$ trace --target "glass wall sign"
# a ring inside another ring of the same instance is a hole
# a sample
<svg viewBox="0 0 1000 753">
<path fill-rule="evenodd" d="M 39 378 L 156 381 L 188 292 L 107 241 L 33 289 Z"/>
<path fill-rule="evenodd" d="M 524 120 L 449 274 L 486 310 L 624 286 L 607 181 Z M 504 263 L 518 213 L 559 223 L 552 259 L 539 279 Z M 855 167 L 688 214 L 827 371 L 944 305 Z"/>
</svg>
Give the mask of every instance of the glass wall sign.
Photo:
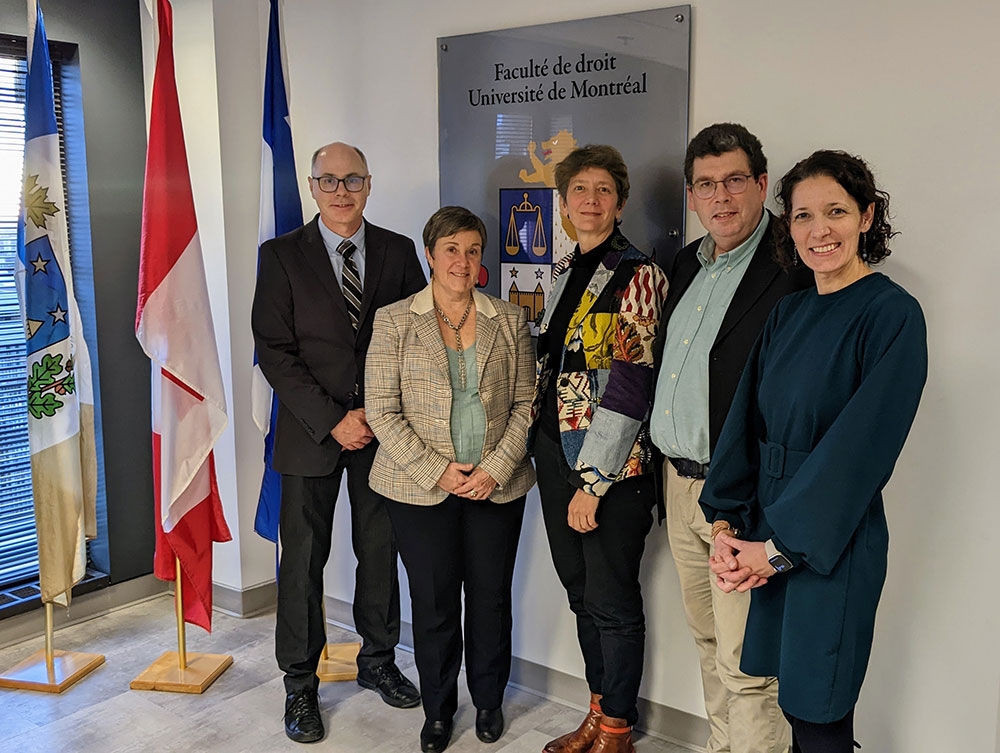
<svg viewBox="0 0 1000 753">
<path fill-rule="evenodd" d="M 658 260 L 670 258 L 683 239 L 684 203 L 683 159 L 687 137 L 690 34 L 690 7 L 684 6 L 442 38 L 438 39 L 440 197 L 442 205 L 460 204 L 482 216 L 489 232 L 479 286 L 487 292 L 526 307 L 533 321 L 544 307 L 554 273 L 576 245 L 572 226 L 561 216 L 554 175 L 556 165 L 575 147 L 598 142 L 619 148 L 629 168 L 631 192 L 623 214 L 623 233 L 639 248 Z"/>
</svg>

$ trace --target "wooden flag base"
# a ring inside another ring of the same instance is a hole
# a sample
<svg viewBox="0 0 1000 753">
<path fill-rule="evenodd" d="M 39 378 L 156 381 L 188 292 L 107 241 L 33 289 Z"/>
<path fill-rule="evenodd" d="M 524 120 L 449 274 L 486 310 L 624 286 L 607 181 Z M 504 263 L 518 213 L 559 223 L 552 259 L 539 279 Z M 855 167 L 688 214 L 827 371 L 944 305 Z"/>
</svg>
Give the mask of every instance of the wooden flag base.
<svg viewBox="0 0 1000 753">
<path fill-rule="evenodd" d="M 169 651 L 164 653 L 136 678 L 129 684 L 132 690 L 149 690 L 199 694 L 204 692 L 233 662 L 232 656 L 218 654 L 186 653 L 186 667 L 181 670 L 177 651 Z"/>
<path fill-rule="evenodd" d="M 179 558 L 175 558 L 175 613 L 178 637 L 178 650 L 165 652 L 135 679 L 130 684 L 130 689 L 188 693 L 197 694 L 203 693 L 233 662 L 233 656 L 218 654 L 188 653 L 186 649 L 186 635 L 183 615 L 182 582 L 182 572 Z"/>
<path fill-rule="evenodd" d="M 32 690 L 53 693 L 61 693 L 105 662 L 105 656 L 97 654 L 73 652 L 58 650 L 53 651 L 51 667 L 47 664 L 45 650 L 41 649 L 0 676 L 0 687 L 7 688 Z"/>
<path fill-rule="evenodd" d="M 357 677 L 357 657 L 361 647 L 361 642 L 349 642 L 345 643 L 328 643 L 325 647 L 317 669 L 316 674 L 321 682 L 346 681 L 354 681 Z"/>
</svg>

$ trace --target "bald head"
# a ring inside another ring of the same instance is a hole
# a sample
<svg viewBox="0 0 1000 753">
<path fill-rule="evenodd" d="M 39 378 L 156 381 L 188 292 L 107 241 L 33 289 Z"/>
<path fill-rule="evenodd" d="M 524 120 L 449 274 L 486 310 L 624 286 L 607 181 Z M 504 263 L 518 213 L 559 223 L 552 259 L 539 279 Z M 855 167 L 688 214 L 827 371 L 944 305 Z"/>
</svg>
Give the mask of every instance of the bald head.
<svg viewBox="0 0 1000 753">
<path fill-rule="evenodd" d="M 357 147 L 340 142 L 333 142 L 317 149 L 313 154 L 311 160 L 311 168 L 315 176 L 315 168 L 317 159 L 320 155 L 329 150 L 349 150 L 359 157 L 364 167 L 366 174 L 368 170 L 368 165 L 367 160 L 363 152 Z"/>
</svg>

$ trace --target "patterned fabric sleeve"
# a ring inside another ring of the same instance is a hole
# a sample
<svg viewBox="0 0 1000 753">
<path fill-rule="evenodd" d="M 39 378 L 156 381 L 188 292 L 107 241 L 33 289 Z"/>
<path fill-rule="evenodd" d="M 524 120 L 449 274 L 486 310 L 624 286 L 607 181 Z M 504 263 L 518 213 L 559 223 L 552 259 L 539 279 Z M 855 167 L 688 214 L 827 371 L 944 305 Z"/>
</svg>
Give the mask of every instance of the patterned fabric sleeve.
<svg viewBox="0 0 1000 753">
<path fill-rule="evenodd" d="M 575 465 L 584 482 L 583 490 L 596 496 L 602 496 L 617 478 L 630 454 L 643 423 L 647 421 L 653 395 L 653 346 L 667 289 L 667 278 L 656 264 L 647 263 L 639 266 L 623 294 L 616 321 L 609 378 L 599 405 L 595 412 Z"/>
</svg>

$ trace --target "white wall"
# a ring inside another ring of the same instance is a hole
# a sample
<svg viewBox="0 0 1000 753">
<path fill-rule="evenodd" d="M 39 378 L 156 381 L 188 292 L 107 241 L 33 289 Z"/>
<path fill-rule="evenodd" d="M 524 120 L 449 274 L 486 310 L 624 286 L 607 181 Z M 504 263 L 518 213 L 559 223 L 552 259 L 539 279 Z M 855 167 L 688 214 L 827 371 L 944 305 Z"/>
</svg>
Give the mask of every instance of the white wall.
<svg viewBox="0 0 1000 753">
<path fill-rule="evenodd" d="M 899 237 L 886 271 L 922 301 L 929 324 L 930 376 L 921 409 L 886 497 L 892 540 L 889 575 L 878 620 L 873 658 L 857 715 L 858 736 L 867 750 L 886 752 L 999 750 L 1000 660 L 993 649 L 1000 630 L 991 540 L 1000 526 L 992 464 L 1000 406 L 994 387 L 1000 380 L 999 326 L 996 186 L 1000 168 L 997 42 L 1000 5 L 966 0 L 946 5 L 920 0 L 873 3 L 866 0 L 696 0 L 693 4 L 690 132 L 719 120 L 740 120 L 762 138 L 775 180 L 796 160 L 818 147 L 844 148 L 868 157 L 891 196 Z M 509 0 L 505 3 L 295 0 L 285 10 L 293 130 L 300 176 L 306 177 L 310 152 L 334 138 L 357 144 L 367 152 L 374 177 L 368 217 L 415 238 L 437 203 L 436 37 L 657 7 L 658 3 L 605 0 Z M 204 238 L 219 199 L 200 200 L 200 191 L 223 193 L 228 264 L 251 264 L 257 190 L 252 178 L 259 114 L 259 34 L 250 23 L 220 25 L 219 17 L 235 18 L 234 0 L 215 2 L 219 115 L 222 168 L 241 169 L 239 182 L 211 177 L 195 190 Z M 650 534 L 643 572 L 649 629 L 643 696 L 690 713 L 702 713 L 695 652 L 681 614 L 678 585 L 661 528 Z M 573 623 L 552 569 L 535 498 L 530 498 L 516 576 L 515 654 L 582 677 Z M 230 358 L 238 367 L 251 359 L 245 321 L 252 277 L 245 268 L 229 272 Z M 327 581 L 329 595 L 352 599 L 353 567 L 345 505 L 341 506 Z M 237 492 L 241 531 L 256 502 L 253 478 L 260 472 L 256 436 L 236 441 Z M 270 552 L 241 541 L 240 577 L 249 584 L 271 565 Z M 237 367 L 233 421 L 240 432 L 250 432 L 244 375 Z M 214 89 L 203 70 L 189 76 L 179 67 L 182 108 L 188 108 L 186 87 Z M 199 121 L 184 109 L 190 145 Z M 702 233 L 694 215 L 688 218 L 689 239 Z M 242 74 L 230 58 L 241 49 Z M 214 171 L 220 158 L 209 153 L 206 164 Z M 302 184 L 307 215 L 313 206 Z"/>
</svg>

